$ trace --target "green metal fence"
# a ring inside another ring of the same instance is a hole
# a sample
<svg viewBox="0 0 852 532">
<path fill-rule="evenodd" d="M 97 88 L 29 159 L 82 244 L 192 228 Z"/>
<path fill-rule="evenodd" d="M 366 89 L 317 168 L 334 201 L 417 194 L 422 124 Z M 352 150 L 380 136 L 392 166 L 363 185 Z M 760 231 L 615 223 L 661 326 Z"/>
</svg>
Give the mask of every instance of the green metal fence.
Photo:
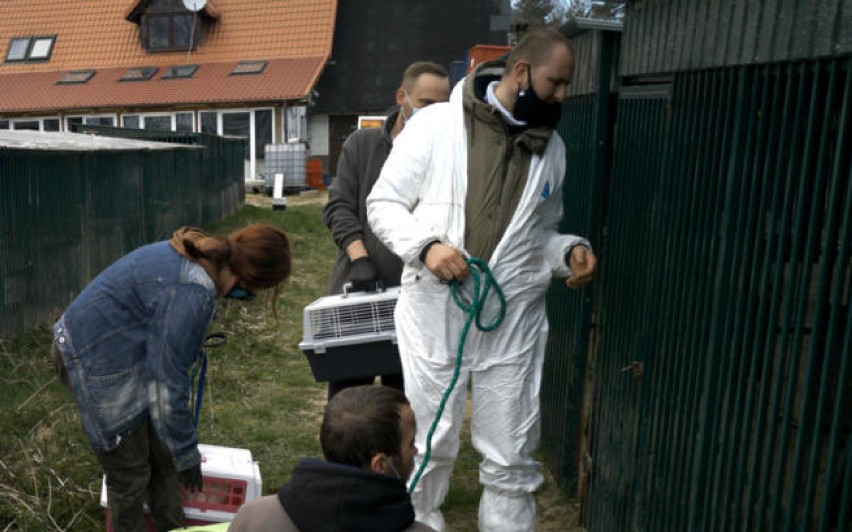
<svg viewBox="0 0 852 532">
<path fill-rule="evenodd" d="M 675 73 L 670 84 L 622 88 L 619 96 L 612 175 L 606 201 L 600 270 L 595 289 L 596 329 L 594 424 L 592 440 L 592 478 L 587 525 L 592 530 L 849 530 L 852 519 L 852 413 L 852 315 L 849 311 L 852 279 L 852 183 L 850 143 L 851 59 L 839 59 Z"/>
<path fill-rule="evenodd" d="M 205 147 L 158 149 L 129 148 L 120 150 L 69 151 L 0 147 L 0 338 L 21 333 L 35 326 L 52 321 L 87 282 L 117 258 L 140 245 L 165 238 L 183 224 L 202 226 L 230 215 L 243 203 L 245 193 L 242 162 L 244 140 L 201 137 Z"/>
<path fill-rule="evenodd" d="M 569 291 L 560 280 L 553 283 L 547 297 L 548 319 L 553 331 L 548 338 L 541 394 L 542 424 L 541 457 L 565 491 L 573 492 L 587 482 L 584 459 L 588 452 L 585 436 L 589 419 L 584 414 L 587 392 L 587 360 L 594 342 L 592 290 Z M 613 59 L 618 43 L 618 34 L 609 32 L 588 32 L 580 34 L 574 48 L 580 56 L 594 58 L 582 81 L 582 87 L 577 88 L 563 106 L 563 117 L 558 126 L 558 132 L 566 145 L 566 176 L 564 190 L 564 215 L 560 228 L 560 232 L 583 235 L 591 240 L 596 248 L 602 239 L 602 216 L 606 185 L 609 179 L 612 124 L 615 103 L 610 89 L 613 72 Z"/>
<path fill-rule="evenodd" d="M 542 441 L 541 450 L 544 462 L 556 476 L 559 484 L 572 492 L 579 481 L 577 462 L 582 422 L 582 405 L 588 344 L 588 317 L 581 295 L 569 291 L 562 280 L 554 280 L 547 296 L 548 321 L 556 331 L 548 336 L 541 392 L 542 424 Z M 594 144 L 589 134 L 593 127 L 596 111 L 594 95 L 572 99 L 562 110 L 573 120 L 560 123 L 560 132 L 566 144 L 567 175 L 586 176 L 593 172 Z M 587 235 L 588 223 L 586 209 L 573 209 L 566 212 L 561 228 L 564 232 Z M 578 206 L 588 202 L 590 180 L 572 179 L 566 182 L 566 194 L 576 198 Z M 586 181 L 578 190 L 571 186 L 580 181 Z"/>
<path fill-rule="evenodd" d="M 199 183 L 193 183 L 183 180 L 172 180 L 170 184 L 160 181 L 157 189 L 162 192 L 176 192 L 178 197 L 184 198 L 191 197 L 195 200 L 200 200 L 201 220 L 219 220 L 232 213 L 234 206 L 242 203 L 245 198 L 244 181 L 237 176 L 243 176 L 245 159 L 249 149 L 247 140 L 241 138 L 216 136 L 202 133 L 159 131 L 79 124 L 74 124 L 71 129 L 75 132 L 122 138 L 199 146 L 205 147 L 201 155 Z M 205 195 L 198 197 L 187 193 L 194 190 L 200 183 L 204 183 Z M 177 169 L 177 175 L 184 175 L 185 169 Z M 182 164 L 182 160 L 175 163 Z"/>
</svg>

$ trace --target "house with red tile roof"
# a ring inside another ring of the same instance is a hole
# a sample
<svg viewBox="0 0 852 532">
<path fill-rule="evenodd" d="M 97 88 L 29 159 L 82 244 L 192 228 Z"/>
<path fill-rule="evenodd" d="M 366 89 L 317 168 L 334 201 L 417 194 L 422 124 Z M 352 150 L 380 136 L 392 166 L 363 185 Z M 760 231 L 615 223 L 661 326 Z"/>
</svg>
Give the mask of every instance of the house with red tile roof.
<svg viewBox="0 0 852 532">
<path fill-rule="evenodd" d="M 316 84 L 330 57 L 338 2 L 333 0 L 1 0 L 0 13 L 0 129 L 51 131 L 69 131 L 74 123 L 245 136 L 251 146 L 246 157 L 247 179 L 263 171 L 265 145 L 308 138 L 307 111 Z"/>
</svg>

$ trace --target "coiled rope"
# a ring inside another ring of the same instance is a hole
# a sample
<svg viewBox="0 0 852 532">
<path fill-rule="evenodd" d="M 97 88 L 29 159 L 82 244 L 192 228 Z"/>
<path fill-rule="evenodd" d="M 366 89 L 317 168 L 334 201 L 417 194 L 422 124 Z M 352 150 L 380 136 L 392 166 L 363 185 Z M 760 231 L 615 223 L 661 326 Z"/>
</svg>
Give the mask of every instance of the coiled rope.
<svg viewBox="0 0 852 532">
<path fill-rule="evenodd" d="M 413 492 L 431 456 L 432 437 L 442 416 L 446 403 L 456 384 L 460 373 L 464 346 L 469 329 L 473 323 L 481 332 L 490 332 L 499 327 L 505 317 L 506 303 L 504 294 L 485 261 L 478 258 L 466 259 L 473 282 L 473 291 L 468 301 L 462 284 L 454 279 L 450 284 L 450 290 L 456 305 L 467 315 L 461 332 L 451 380 L 444 392 L 426 438 L 426 448 L 423 459 L 408 488 L 409 493 Z M 483 324 L 481 313 L 492 287 L 499 300 L 499 312 L 492 322 L 488 324 Z"/>
</svg>

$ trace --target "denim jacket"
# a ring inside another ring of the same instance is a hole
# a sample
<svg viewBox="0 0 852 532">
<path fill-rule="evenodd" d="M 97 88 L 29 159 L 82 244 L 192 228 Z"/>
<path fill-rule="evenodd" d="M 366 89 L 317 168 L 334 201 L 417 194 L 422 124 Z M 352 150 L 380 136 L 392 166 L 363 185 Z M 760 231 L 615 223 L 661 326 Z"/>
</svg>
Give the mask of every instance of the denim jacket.
<svg viewBox="0 0 852 532">
<path fill-rule="evenodd" d="M 201 353 L 201 347 L 216 307 L 216 289 L 213 281 L 201 266 L 179 255 L 166 241 L 142 247 L 124 256 L 97 276 L 69 306 L 54 326 L 55 342 L 62 356 L 81 415 L 83 428 L 95 453 L 103 453 L 115 449 L 123 438 L 149 416 L 159 438 L 172 451 L 178 471 L 199 464 L 200 458 L 189 402 L 192 384 L 191 370 Z"/>
</svg>

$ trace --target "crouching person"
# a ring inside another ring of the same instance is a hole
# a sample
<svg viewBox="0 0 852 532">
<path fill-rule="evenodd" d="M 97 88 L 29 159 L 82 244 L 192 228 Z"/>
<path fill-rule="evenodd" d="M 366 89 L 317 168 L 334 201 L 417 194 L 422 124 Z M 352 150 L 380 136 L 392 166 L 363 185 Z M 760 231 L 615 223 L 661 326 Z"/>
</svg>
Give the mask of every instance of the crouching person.
<svg viewBox="0 0 852 532">
<path fill-rule="evenodd" d="M 320 441 L 326 461 L 308 458 L 302 458 L 293 471 L 290 480 L 281 487 L 277 494 L 250 501 L 241 508 L 230 527 L 230 532 L 250 532 L 383 531 L 428 532 L 434 529 L 414 521 L 414 512 L 406 486 L 406 480 L 413 470 L 417 449 L 414 444 L 416 428 L 414 415 L 404 394 L 398 389 L 365 385 L 344 389 L 332 398 L 325 409 L 320 434 Z"/>
<path fill-rule="evenodd" d="M 195 228 L 181 228 L 171 239 L 140 247 L 115 262 L 100 274 L 74 299 L 54 326 L 54 364 L 60 380 L 70 388 L 79 407 L 83 429 L 105 473 L 111 528 L 118 532 L 141 532 L 146 529 L 142 505 L 148 503 L 153 523 L 159 532 L 184 526 L 180 484 L 193 491 L 202 489 L 202 478 L 195 426 L 189 403 L 194 369 L 202 365 L 202 345 L 219 296 L 251 300 L 253 291 L 276 287 L 291 274 L 290 248 L 283 230 L 257 223 L 217 239 Z"/>
</svg>

